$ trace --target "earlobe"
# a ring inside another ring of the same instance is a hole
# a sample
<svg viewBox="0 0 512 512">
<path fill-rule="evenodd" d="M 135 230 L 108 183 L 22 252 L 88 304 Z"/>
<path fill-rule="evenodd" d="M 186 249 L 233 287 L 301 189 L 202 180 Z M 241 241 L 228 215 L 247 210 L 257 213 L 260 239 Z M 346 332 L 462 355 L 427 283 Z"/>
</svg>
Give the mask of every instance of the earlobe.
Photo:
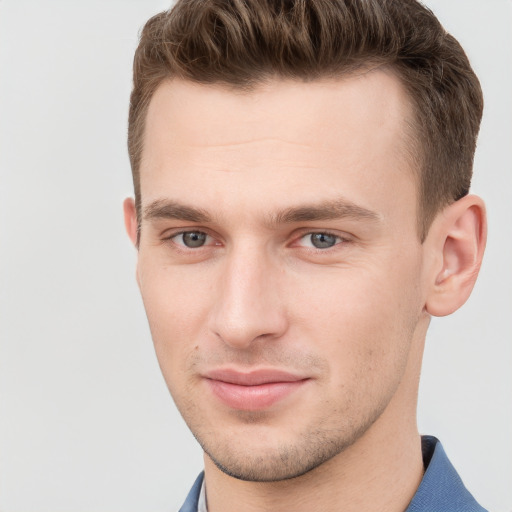
<svg viewBox="0 0 512 512">
<path fill-rule="evenodd" d="M 128 235 L 134 246 L 137 247 L 138 245 L 138 224 L 136 210 L 134 200 L 131 198 L 126 198 L 123 203 L 124 218 L 125 228 Z"/>
<path fill-rule="evenodd" d="M 432 271 L 431 284 L 426 303 L 426 309 L 429 314 L 436 316 L 445 316 L 452 313 L 462 306 L 470 296 L 480 268 L 485 247 L 487 231 L 485 206 L 482 199 L 476 196 L 469 195 L 447 207 L 435 220 L 431 232 L 433 239 L 426 242 L 433 245 L 434 250 L 437 254 L 436 263 Z"/>
</svg>

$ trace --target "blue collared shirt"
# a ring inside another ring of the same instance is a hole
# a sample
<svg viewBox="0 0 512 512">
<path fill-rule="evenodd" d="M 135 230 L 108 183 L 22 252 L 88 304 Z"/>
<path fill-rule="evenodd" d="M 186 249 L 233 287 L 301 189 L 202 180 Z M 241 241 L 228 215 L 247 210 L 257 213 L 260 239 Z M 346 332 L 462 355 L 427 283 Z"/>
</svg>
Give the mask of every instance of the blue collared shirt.
<svg viewBox="0 0 512 512">
<path fill-rule="evenodd" d="M 405 512 L 487 512 L 476 501 L 466 488 L 447 456 L 440 442 L 434 436 L 422 436 L 422 447 L 425 473 L 416 493 Z M 203 483 L 204 473 L 200 473 L 179 512 L 198 512 L 198 505 Z"/>
</svg>

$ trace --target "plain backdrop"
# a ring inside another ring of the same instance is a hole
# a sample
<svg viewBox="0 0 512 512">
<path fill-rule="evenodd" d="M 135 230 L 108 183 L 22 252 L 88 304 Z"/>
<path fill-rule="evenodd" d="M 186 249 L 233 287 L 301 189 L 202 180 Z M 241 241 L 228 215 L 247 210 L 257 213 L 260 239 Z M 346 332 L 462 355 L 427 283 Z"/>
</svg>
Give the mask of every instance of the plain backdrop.
<svg viewBox="0 0 512 512">
<path fill-rule="evenodd" d="M 174 407 L 158 368 L 134 276 L 135 252 L 124 234 L 121 203 L 131 192 L 131 178 L 125 143 L 128 99 L 131 86 L 131 63 L 139 29 L 148 17 L 169 6 L 163 0 L 0 0 L 0 511 L 5 512 L 90 512 L 177 511 L 202 464 L 201 452 Z M 512 300 L 512 5 L 511 0 L 430 0 L 429 4 L 448 30 L 461 41 L 481 79 L 487 105 L 477 151 L 473 190 L 487 200 L 490 226 L 488 248 L 480 279 L 469 302 L 452 317 L 433 320 L 428 338 L 420 392 L 419 423 L 422 432 L 437 435 L 472 493 L 491 511 L 512 511 Z"/>
</svg>

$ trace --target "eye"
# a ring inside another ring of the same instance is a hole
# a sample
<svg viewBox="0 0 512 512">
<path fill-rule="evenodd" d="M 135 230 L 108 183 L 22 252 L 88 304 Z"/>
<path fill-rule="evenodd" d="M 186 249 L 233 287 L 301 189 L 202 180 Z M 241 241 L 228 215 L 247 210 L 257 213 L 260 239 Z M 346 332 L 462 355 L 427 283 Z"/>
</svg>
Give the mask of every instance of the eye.
<svg viewBox="0 0 512 512">
<path fill-rule="evenodd" d="M 318 249 L 329 249 L 342 242 L 344 240 L 339 236 L 328 233 L 322 232 L 316 232 L 314 233 L 309 233 L 300 238 L 300 242 L 302 246 Z"/>
<path fill-rule="evenodd" d="M 193 249 L 194 248 L 199 248 L 203 246 L 208 242 L 211 237 L 205 233 L 200 231 L 187 231 L 185 232 L 178 233 L 169 238 L 173 241 L 173 242 L 181 246 Z"/>
</svg>

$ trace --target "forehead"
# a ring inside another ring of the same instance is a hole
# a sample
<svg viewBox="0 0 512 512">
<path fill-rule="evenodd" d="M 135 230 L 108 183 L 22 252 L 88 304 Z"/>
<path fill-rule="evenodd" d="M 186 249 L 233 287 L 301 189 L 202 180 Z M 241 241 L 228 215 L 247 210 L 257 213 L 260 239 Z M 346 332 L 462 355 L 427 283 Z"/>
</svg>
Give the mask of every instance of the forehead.
<svg viewBox="0 0 512 512">
<path fill-rule="evenodd" d="M 403 131 L 405 120 L 411 117 L 409 97 L 400 81 L 389 68 L 378 68 L 371 70 L 363 70 L 335 79 L 306 82 L 279 79 L 269 80 L 248 91 L 216 84 L 204 85 L 176 79 L 163 82 L 156 90 L 151 100 L 147 114 L 146 127 L 154 128 L 152 136 L 157 132 L 163 133 L 178 126 L 179 130 L 167 135 L 181 135 L 183 142 L 187 137 L 199 144 L 211 144 L 224 143 L 230 139 L 240 142 L 247 136 L 253 138 L 277 135 L 303 138 L 308 142 L 316 134 L 325 139 L 326 132 L 321 127 L 334 127 L 342 138 L 344 129 L 367 129 L 369 122 L 385 130 Z"/>
<path fill-rule="evenodd" d="M 237 198 L 248 206 L 254 203 L 261 203 L 261 194 L 267 198 L 266 208 L 280 194 L 282 203 L 274 206 L 287 207 L 286 201 L 332 200 L 335 195 L 350 195 L 350 200 L 359 203 L 371 202 L 377 185 L 396 192 L 405 186 L 404 193 L 411 194 L 411 183 L 415 181 L 407 156 L 408 124 L 412 111 L 408 97 L 398 78 L 384 70 L 373 70 L 338 79 L 309 82 L 272 80 L 249 91 L 239 91 L 216 85 L 200 85 L 178 80 L 165 82 L 156 90 L 148 109 L 141 167 L 141 188 L 142 204 L 148 204 L 163 197 L 186 193 L 193 202 L 217 202 L 225 189 L 231 194 L 236 190 Z"/>
</svg>

